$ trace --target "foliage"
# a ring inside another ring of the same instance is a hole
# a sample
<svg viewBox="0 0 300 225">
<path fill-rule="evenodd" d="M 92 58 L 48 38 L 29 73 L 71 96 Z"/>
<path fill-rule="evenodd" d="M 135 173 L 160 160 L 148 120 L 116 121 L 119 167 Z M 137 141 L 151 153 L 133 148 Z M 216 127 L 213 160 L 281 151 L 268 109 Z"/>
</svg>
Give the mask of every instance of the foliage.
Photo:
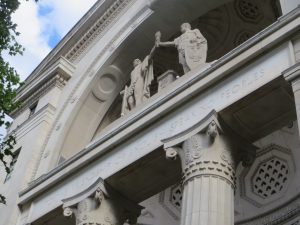
<svg viewBox="0 0 300 225">
<path fill-rule="evenodd" d="M 5 55 L 15 56 L 22 53 L 24 50 L 22 46 L 17 42 L 16 38 L 19 34 L 16 29 L 17 25 L 12 20 L 12 14 L 16 11 L 20 4 L 20 0 L 0 0 L 0 126 L 7 128 L 9 127 L 10 123 L 5 120 L 5 115 L 14 110 L 19 106 L 19 103 L 14 101 L 14 99 L 16 96 L 16 89 L 20 84 L 20 80 L 19 76 L 14 68 L 10 66 L 8 62 L 4 58 Z M 0 137 L 0 161 L 4 166 L 6 173 L 10 173 L 10 167 L 11 169 L 10 160 L 5 160 L 8 158 L 12 158 L 13 156 L 12 151 L 13 147 L 16 143 L 15 136 L 11 134 L 4 139 L 3 137 Z M 6 204 L 5 197 L 0 194 L 0 203 Z"/>
</svg>

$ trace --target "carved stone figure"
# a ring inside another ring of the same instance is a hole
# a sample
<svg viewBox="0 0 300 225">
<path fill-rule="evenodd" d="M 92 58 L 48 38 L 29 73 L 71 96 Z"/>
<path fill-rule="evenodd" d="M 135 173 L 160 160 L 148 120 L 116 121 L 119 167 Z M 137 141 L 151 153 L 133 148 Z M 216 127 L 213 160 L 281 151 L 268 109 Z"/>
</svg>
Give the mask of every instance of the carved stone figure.
<svg viewBox="0 0 300 225">
<path fill-rule="evenodd" d="M 133 62 L 133 66 L 134 68 L 131 73 L 131 82 L 129 87 L 125 86 L 125 89 L 123 93 L 124 94 L 123 99 L 122 112 L 122 116 L 126 114 L 129 111 L 136 107 L 149 98 L 150 98 L 150 87 L 151 83 L 154 79 L 153 68 L 153 62 L 152 60 L 153 56 L 156 46 L 154 46 L 151 51 L 149 55 L 145 57 L 146 58 L 142 61 L 139 59 L 135 59 Z"/>
<path fill-rule="evenodd" d="M 179 57 L 179 62 L 183 67 L 184 73 L 186 73 L 193 69 L 202 65 L 205 65 L 206 61 L 207 53 L 207 41 L 198 29 L 191 29 L 191 25 L 188 23 L 183 23 L 181 26 L 182 35 L 177 38 L 173 41 L 165 42 L 158 42 L 157 45 L 160 46 L 166 46 L 164 47 L 174 46 L 177 48 Z"/>
</svg>

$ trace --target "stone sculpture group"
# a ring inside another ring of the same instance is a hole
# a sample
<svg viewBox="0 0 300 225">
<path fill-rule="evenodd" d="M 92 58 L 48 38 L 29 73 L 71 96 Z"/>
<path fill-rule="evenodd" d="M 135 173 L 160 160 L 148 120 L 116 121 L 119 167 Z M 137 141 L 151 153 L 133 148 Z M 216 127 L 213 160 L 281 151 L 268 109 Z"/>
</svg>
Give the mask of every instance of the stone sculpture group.
<svg viewBox="0 0 300 225">
<path fill-rule="evenodd" d="M 154 79 L 153 66 L 153 56 L 156 48 L 161 47 L 176 47 L 178 51 L 179 62 L 183 68 L 184 74 L 198 67 L 202 66 L 206 64 L 207 50 L 207 41 L 198 29 L 191 29 L 191 25 L 188 23 L 183 23 L 181 26 L 181 30 L 182 34 L 178 37 L 173 40 L 174 41 L 161 42 L 161 33 L 157 32 L 155 35 L 155 46 L 151 49 L 150 54 L 146 56 L 144 60 L 136 59 L 133 62 L 133 69 L 131 73 L 131 82 L 129 86 L 125 86 L 123 93 L 122 115 L 125 115 L 126 113 L 139 105 L 149 98 L 150 98 L 150 87 L 151 83 Z"/>
</svg>

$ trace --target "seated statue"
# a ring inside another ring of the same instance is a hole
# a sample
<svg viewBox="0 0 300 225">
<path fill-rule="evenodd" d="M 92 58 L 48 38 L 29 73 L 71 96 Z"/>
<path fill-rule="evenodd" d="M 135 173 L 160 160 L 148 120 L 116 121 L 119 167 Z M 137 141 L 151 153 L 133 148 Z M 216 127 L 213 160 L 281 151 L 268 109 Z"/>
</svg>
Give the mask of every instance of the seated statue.
<svg viewBox="0 0 300 225">
<path fill-rule="evenodd" d="M 177 48 L 179 57 L 179 63 L 182 65 L 184 73 L 186 73 L 195 68 L 206 64 L 207 50 L 207 41 L 198 29 L 192 30 L 190 23 L 183 23 L 181 26 L 181 30 L 182 34 L 173 41 L 166 42 L 162 42 L 158 41 L 157 46 L 164 46 L 166 47 L 173 46 Z"/>
</svg>

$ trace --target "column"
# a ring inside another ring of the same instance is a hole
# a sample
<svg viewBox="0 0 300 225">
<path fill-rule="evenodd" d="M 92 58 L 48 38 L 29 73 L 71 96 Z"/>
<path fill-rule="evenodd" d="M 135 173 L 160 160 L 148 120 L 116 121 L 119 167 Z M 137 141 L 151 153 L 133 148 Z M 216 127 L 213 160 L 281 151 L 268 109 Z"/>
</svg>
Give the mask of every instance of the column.
<svg viewBox="0 0 300 225">
<path fill-rule="evenodd" d="M 63 201 L 64 216 L 70 217 L 75 216 L 76 221 L 76 225 L 122 225 L 125 223 L 135 225 L 140 214 L 142 207 L 135 204 L 124 198 L 116 192 L 111 189 L 108 192 L 107 188 L 100 184 L 95 191 L 90 191 L 86 193 L 82 193 L 77 196 L 68 199 Z"/>
<path fill-rule="evenodd" d="M 283 72 L 283 75 L 286 80 L 291 83 L 294 94 L 295 104 L 296 108 L 297 120 L 298 124 L 298 128 L 300 128 L 300 62 L 298 62 L 288 69 Z"/>
<path fill-rule="evenodd" d="M 183 172 L 182 184 L 183 186 L 183 196 L 181 218 L 181 225 L 234 225 L 234 200 L 235 178 L 235 164 L 236 160 L 234 156 L 234 148 L 225 135 L 220 133 L 216 122 L 213 120 L 205 130 L 192 135 L 188 139 L 184 140 L 180 147 L 171 147 L 166 149 L 166 154 L 167 158 L 173 158 L 179 155 L 181 160 Z"/>
</svg>

